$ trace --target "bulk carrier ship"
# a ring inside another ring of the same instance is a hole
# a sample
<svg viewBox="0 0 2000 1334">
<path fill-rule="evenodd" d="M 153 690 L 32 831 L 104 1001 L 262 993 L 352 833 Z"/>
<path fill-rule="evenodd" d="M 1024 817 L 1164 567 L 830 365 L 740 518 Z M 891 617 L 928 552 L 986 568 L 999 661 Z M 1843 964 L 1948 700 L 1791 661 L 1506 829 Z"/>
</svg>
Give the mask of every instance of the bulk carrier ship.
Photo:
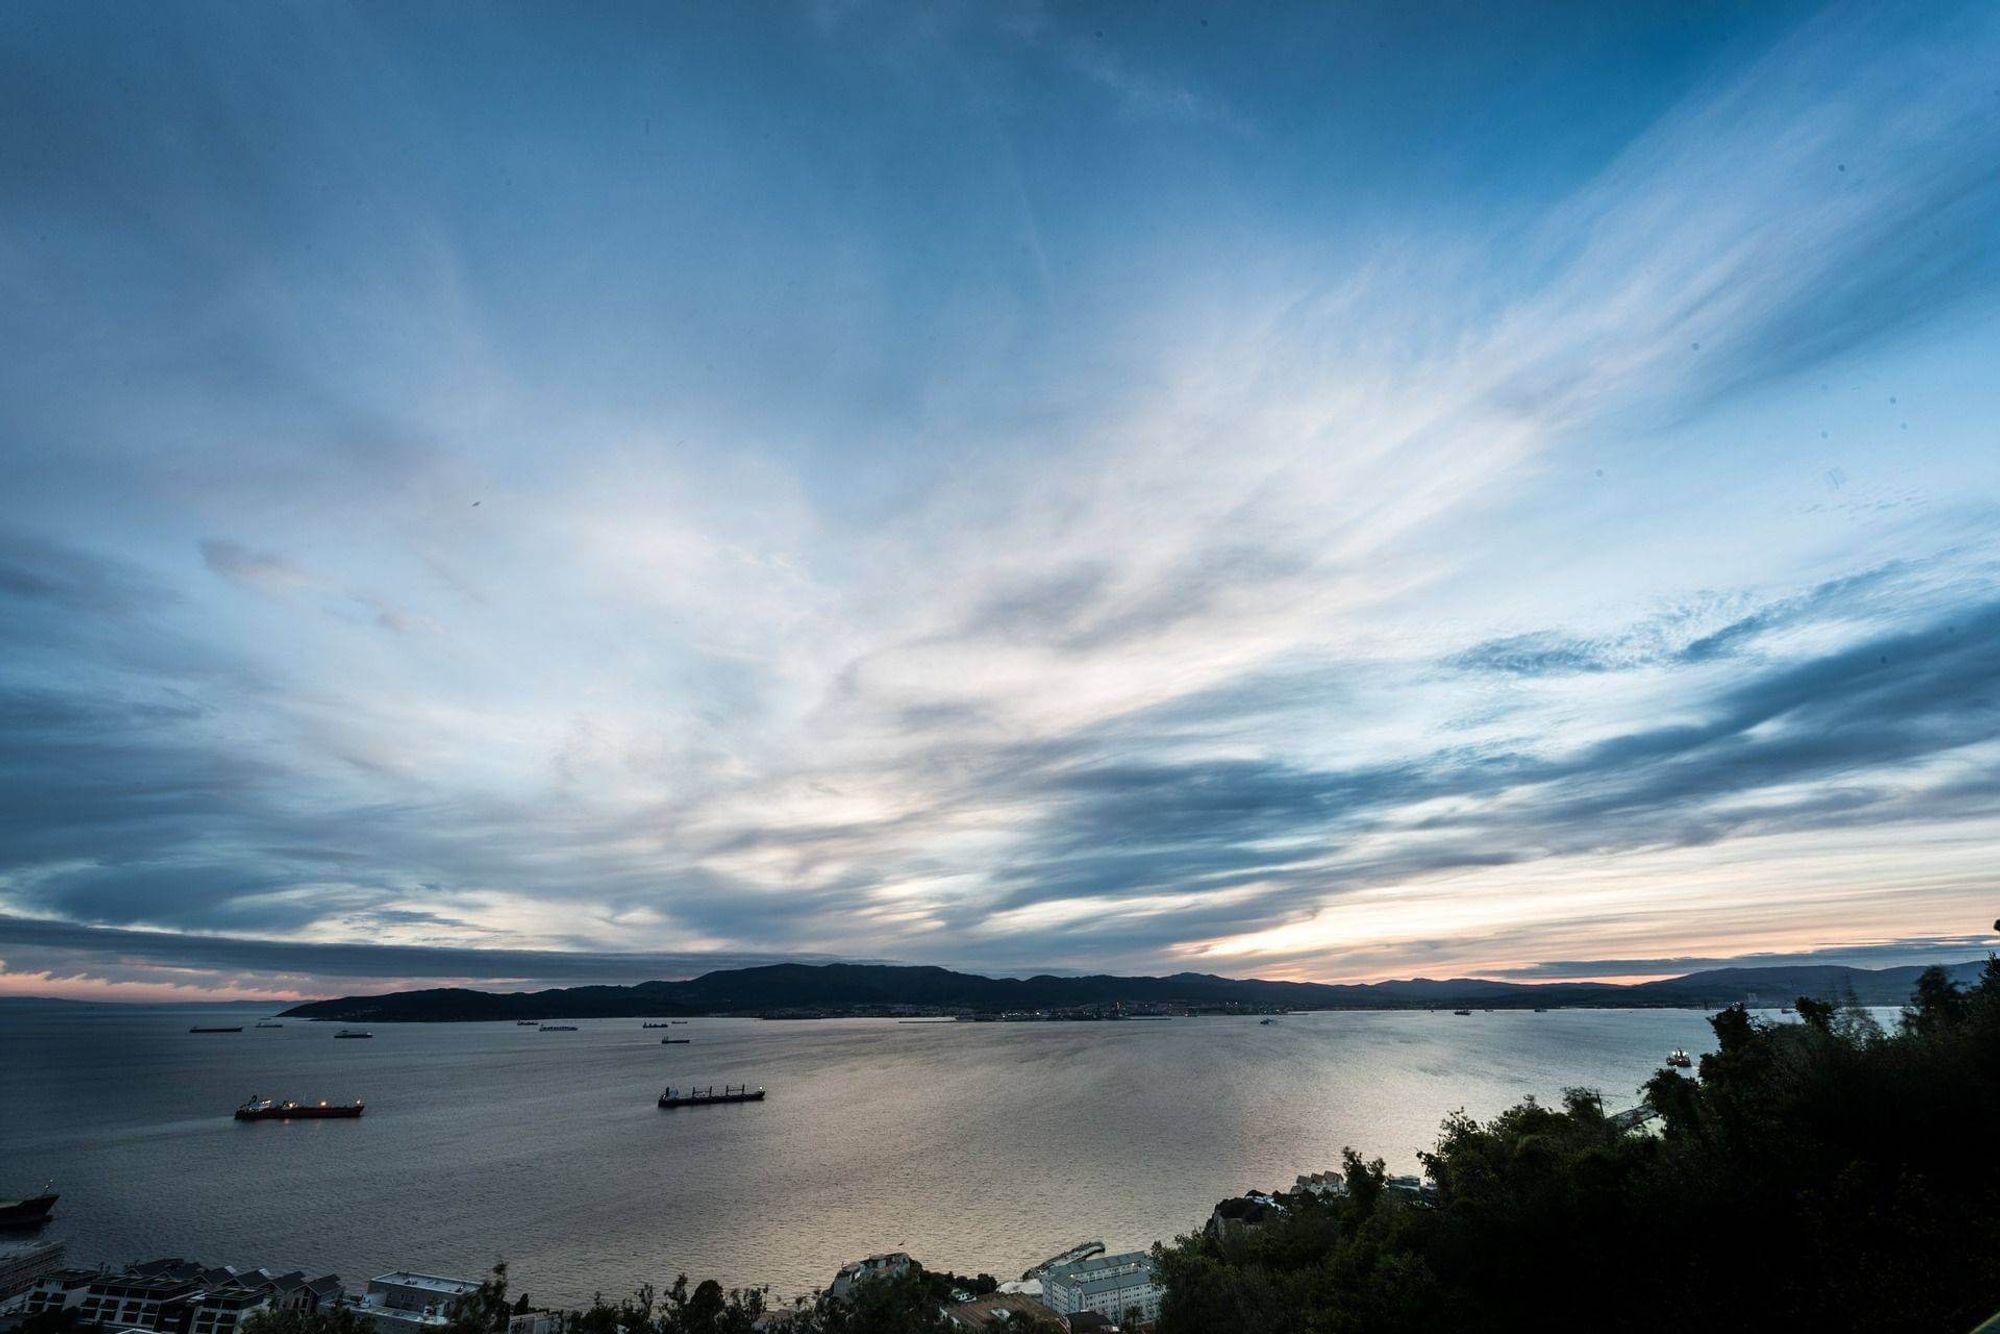
<svg viewBox="0 0 2000 1334">
<path fill-rule="evenodd" d="M 719 1093 L 711 1086 L 680 1091 L 670 1086 L 659 1096 L 658 1105 L 662 1108 L 762 1101 L 766 1095 L 762 1086 L 753 1090 L 745 1086 L 726 1085 Z"/>
<path fill-rule="evenodd" d="M 254 1095 L 235 1110 L 235 1119 L 244 1121 L 304 1119 L 351 1118 L 362 1116 L 365 1104 L 358 1100 L 348 1103 L 300 1103 L 289 1100 L 281 1101 Z"/>
<path fill-rule="evenodd" d="M 46 1187 L 44 1194 L 16 1199 L 0 1199 L 0 1230 L 30 1229 L 39 1227 L 49 1220 L 54 1205 L 59 1197 L 58 1193 Z"/>
</svg>

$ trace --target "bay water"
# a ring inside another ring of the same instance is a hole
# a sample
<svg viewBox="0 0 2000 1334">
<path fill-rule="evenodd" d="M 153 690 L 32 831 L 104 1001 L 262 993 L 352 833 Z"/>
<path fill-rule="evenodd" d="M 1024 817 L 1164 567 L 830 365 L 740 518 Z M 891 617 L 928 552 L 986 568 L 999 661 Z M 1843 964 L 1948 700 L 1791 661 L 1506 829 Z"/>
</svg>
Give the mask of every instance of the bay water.
<svg viewBox="0 0 2000 1334">
<path fill-rule="evenodd" d="M 288 1020 L 281 1029 L 252 1028 L 269 1011 L 11 1004 L 0 1010 L 0 1196 L 30 1192 L 50 1180 L 63 1196 L 46 1235 L 67 1239 L 71 1263 L 117 1263 L 160 1256 L 340 1274 L 351 1289 L 390 1269 L 474 1277 L 499 1259 L 535 1301 L 569 1305 L 687 1274 L 791 1295 L 825 1285 L 841 1263 L 881 1250 L 908 1250 L 928 1267 L 1007 1277 L 1085 1238 L 1127 1250 L 1198 1228 L 1219 1199 L 1337 1166 L 1345 1144 L 1411 1173 L 1449 1111 L 1489 1117 L 1528 1094 L 1552 1101 L 1569 1085 L 1600 1088 L 1610 1109 L 1626 1106 L 1671 1048 L 1710 1046 L 1705 1014 L 1688 1010 L 1338 1012 L 1117 1023 L 928 1023 L 698 1019 L 662 1031 L 635 1019 L 575 1021 L 577 1032 L 546 1032 L 513 1024 L 375 1025 L 370 1040 L 335 1040 L 337 1026 Z M 302 1100 L 366 1100 L 366 1116 L 352 1121 L 236 1123 L 231 1111 L 251 1093 Z M 662 1110 L 655 1103 L 663 1086 L 764 1085 L 765 1103 Z M 191 1035 L 190 1025 L 240 1024 L 242 1034 Z"/>
</svg>

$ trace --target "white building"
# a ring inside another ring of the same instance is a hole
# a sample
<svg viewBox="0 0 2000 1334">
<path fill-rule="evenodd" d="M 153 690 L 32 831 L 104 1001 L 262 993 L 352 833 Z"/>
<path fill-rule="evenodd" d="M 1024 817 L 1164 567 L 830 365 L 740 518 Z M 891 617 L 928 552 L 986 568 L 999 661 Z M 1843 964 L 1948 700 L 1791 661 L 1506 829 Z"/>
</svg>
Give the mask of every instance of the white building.
<svg viewBox="0 0 2000 1334">
<path fill-rule="evenodd" d="M 378 1334 L 427 1334 L 447 1323 L 453 1306 L 458 1300 L 477 1292 L 480 1286 L 477 1281 L 398 1271 L 373 1278 L 356 1312 L 371 1320 Z"/>
<path fill-rule="evenodd" d="M 1324 1198 L 1337 1198 L 1346 1196 L 1347 1188 L 1344 1173 L 1338 1170 L 1298 1175 L 1293 1194 L 1307 1194 Z"/>
<path fill-rule="evenodd" d="M 1113 1255 L 1104 1255 L 1054 1268 L 1044 1273 L 1042 1302 L 1065 1317 L 1088 1311 L 1118 1323 L 1131 1314 L 1146 1324 L 1157 1320 L 1163 1290 L 1155 1281 L 1151 1258 L 1143 1251 Z"/>
<path fill-rule="evenodd" d="M 872 1255 L 864 1260 L 853 1262 L 842 1267 L 828 1290 L 829 1296 L 836 1298 L 847 1298 L 858 1283 L 879 1278 L 895 1278 L 910 1272 L 914 1267 L 914 1260 L 905 1252 L 892 1252 Z"/>
</svg>

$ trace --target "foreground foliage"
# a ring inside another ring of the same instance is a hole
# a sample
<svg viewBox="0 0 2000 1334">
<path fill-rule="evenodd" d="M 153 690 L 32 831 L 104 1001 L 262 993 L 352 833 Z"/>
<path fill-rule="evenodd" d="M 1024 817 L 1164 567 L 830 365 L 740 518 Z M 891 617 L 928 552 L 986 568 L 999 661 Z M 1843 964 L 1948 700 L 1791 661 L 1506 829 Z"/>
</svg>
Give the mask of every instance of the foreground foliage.
<svg viewBox="0 0 2000 1334">
<path fill-rule="evenodd" d="M 1346 1153 L 1347 1197 L 1300 1203 L 1275 1223 L 1226 1241 L 1193 1234 L 1155 1251 L 1167 1292 L 1160 1334 L 1376 1334 L 1578 1328 L 1604 1331 L 1771 1330 L 1966 1331 L 2000 1308 L 2000 1159 L 1992 1149 L 2000 1118 L 2000 960 L 1991 960 L 1978 986 L 1960 990 L 1939 969 L 1927 970 L 1895 1034 L 1884 1033 L 1865 1012 L 1802 998 L 1799 1023 L 1767 1024 L 1734 1007 L 1711 1019 L 1719 1050 L 1702 1058 L 1698 1080 L 1664 1068 L 1645 1087 L 1661 1133 L 1625 1133 L 1609 1122 L 1595 1093 L 1572 1089 L 1560 1109 L 1526 1102 L 1481 1125 L 1461 1115 L 1448 1119 L 1424 1165 L 1439 1189 L 1433 1207 L 1386 1190 L 1382 1164 Z"/>
<path fill-rule="evenodd" d="M 260 1309 L 249 1315 L 239 1327 L 240 1334 L 374 1334 L 373 1322 L 353 1309 L 346 1307 L 334 1307 L 318 1311 Z"/>
<path fill-rule="evenodd" d="M 763 1290 L 725 1290 L 712 1279 L 691 1286 L 684 1274 L 663 1292 L 647 1284 L 614 1305 L 598 1295 L 590 1307 L 577 1311 L 552 1313 L 561 1334 L 749 1334 L 765 1311 Z M 505 1263 L 498 1264 L 477 1291 L 454 1302 L 445 1334 L 506 1334 L 512 1318 L 531 1313 L 526 1293 L 509 1303 Z"/>
<path fill-rule="evenodd" d="M 662 1293 L 647 1285 L 615 1304 L 598 1295 L 587 1309 L 553 1314 L 560 1334 L 751 1334 L 762 1317 L 776 1316 L 770 1327 L 791 1334 L 945 1334 L 953 1328 L 941 1313 L 956 1292 L 990 1293 L 998 1284 L 989 1274 L 969 1279 L 952 1274 L 927 1271 L 918 1266 L 903 1276 L 874 1278 L 857 1284 L 850 1297 L 836 1298 L 822 1294 L 789 1307 L 769 1308 L 764 1289 L 726 1290 L 712 1279 L 691 1286 L 684 1274 Z M 445 1334 L 506 1334 L 511 1318 L 528 1312 L 527 1297 L 508 1303 L 506 1266 L 501 1263 L 474 1293 L 455 1301 Z M 286 1328 L 245 1334 L 352 1334 L 346 1330 Z M 1032 1334 L 1028 1327 L 1017 1323 L 1011 1327 Z"/>
</svg>

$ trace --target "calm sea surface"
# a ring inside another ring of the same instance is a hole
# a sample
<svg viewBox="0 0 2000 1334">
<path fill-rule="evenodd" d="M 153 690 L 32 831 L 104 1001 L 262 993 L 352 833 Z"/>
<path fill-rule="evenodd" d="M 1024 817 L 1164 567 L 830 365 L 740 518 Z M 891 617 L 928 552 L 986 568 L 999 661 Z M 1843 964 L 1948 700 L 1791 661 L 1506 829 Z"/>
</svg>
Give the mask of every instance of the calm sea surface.
<svg viewBox="0 0 2000 1334">
<path fill-rule="evenodd" d="M 1198 1227 L 1217 1199 L 1335 1165 L 1345 1144 L 1410 1171 L 1450 1110 L 1490 1116 L 1528 1093 L 1552 1099 L 1567 1085 L 1597 1086 L 1621 1108 L 1672 1046 L 1709 1047 L 1705 1016 L 1695 1011 L 1344 1013 L 1104 1024 L 906 1024 L 874 1020 L 786 1022 L 700 1018 L 671 1030 L 692 1043 L 666 1047 L 637 1020 L 577 1020 L 580 1032 L 550 1033 L 508 1024 L 375 1026 L 372 1041 L 335 1041 L 334 1026 L 288 1021 L 283 1029 L 191 1036 L 190 1023 L 254 1023 L 265 1011 L 0 1007 L 0 1196 L 56 1182 L 59 1220 L 48 1228 L 82 1264 L 175 1254 L 217 1263 L 339 1272 L 352 1288 L 391 1268 L 471 1275 L 504 1257 L 520 1291 L 565 1304 L 685 1273 L 792 1294 L 825 1284 L 842 1262 L 884 1249 L 909 1250 L 928 1266 L 1007 1277 L 1084 1238 L 1134 1248 Z M 303 1100 L 365 1098 L 360 1121 L 238 1124 L 229 1113 L 251 1092 Z M 665 1083 L 766 1085 L 766 1103 L 663 1111 L 653 1101 Z"/>
</svg>

